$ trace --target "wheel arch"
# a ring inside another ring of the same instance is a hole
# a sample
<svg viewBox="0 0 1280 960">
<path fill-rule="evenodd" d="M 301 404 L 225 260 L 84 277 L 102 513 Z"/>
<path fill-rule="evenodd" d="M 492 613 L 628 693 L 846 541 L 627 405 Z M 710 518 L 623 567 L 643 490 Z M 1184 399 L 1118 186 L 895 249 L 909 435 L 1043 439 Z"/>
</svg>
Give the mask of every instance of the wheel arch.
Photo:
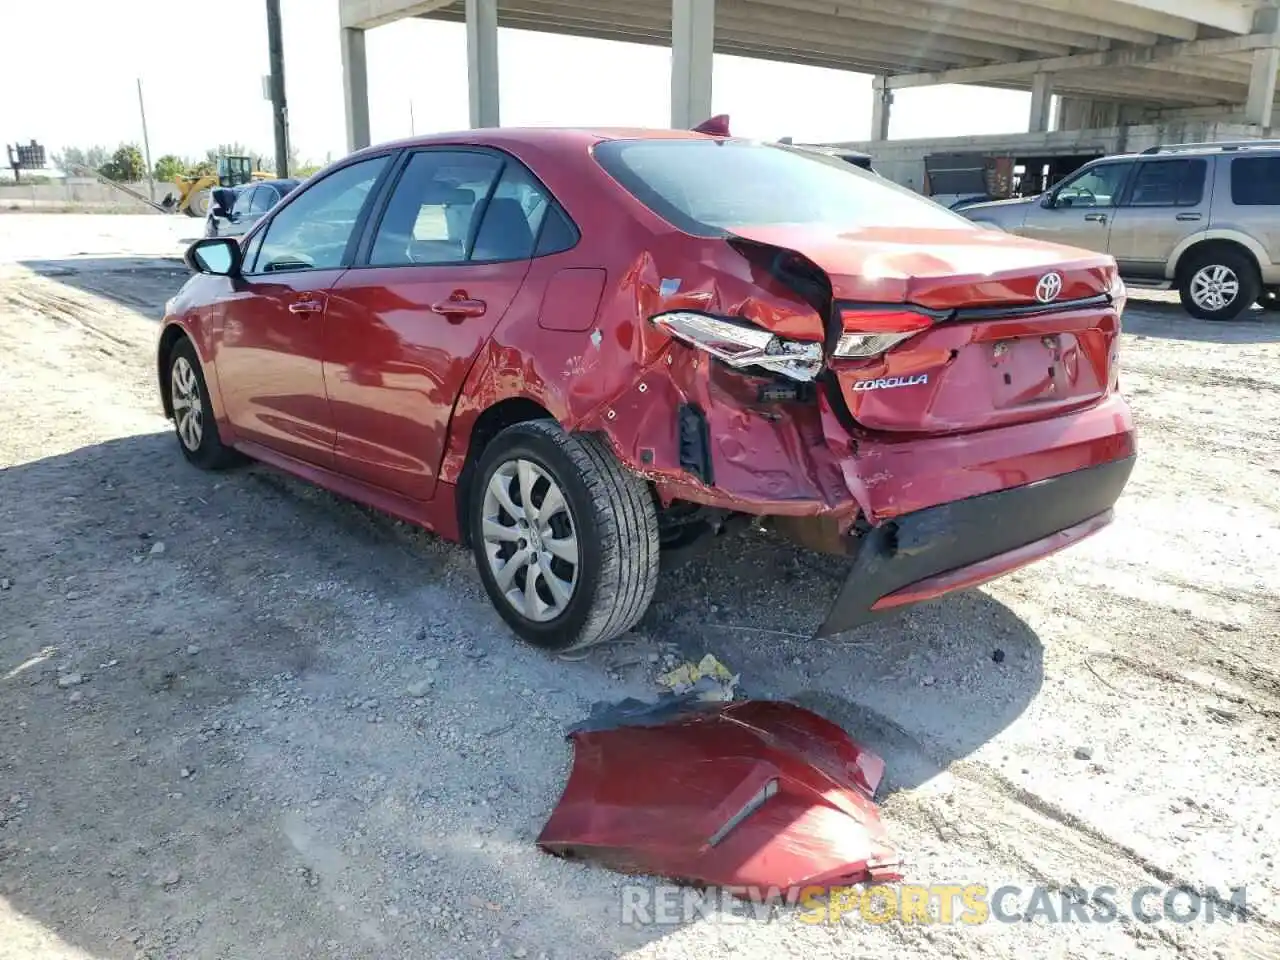
<svg viewBox="0 0 1280 960">
<path fill-rule="evenodd" d="M 1185 239 L 1174 252 L 1166 272 L 1166 280 L 1182 281 L 1187 265 L 1193 262 L 1196 256 L 1209 250 L 1225 248 L 1233 249 L 1249 257 L 1261 274 L 1263 265 L 1271 263 L 1264 247 L 1251 237 L 1241 235 L 1233 231 L 1207 231 Z"/>
<path fill-rule="evenodd" d="M 165 327 L 160 336 L 157 351 L 158 379 L 163 410 L 166 418 L 172 419 L 173 411 L 170 378 L 170 373 L 172 351 L 181 340 L 191 340 L 185 329 L 176 323 L 171 323 Z"/>
<path fill-rule="evenodd" d="M 470 544 L 469 526 L 467 521 L 476 466 L 486 447 L 501 431 L 514 424 L 543 419 L 559 420 L 539 401 L 523 395 L 504 397 L 477 413 L 467 432 L 463 465 L 458 475 L 455 499 L 460 540 L 465 546 Z"/>
</svg>

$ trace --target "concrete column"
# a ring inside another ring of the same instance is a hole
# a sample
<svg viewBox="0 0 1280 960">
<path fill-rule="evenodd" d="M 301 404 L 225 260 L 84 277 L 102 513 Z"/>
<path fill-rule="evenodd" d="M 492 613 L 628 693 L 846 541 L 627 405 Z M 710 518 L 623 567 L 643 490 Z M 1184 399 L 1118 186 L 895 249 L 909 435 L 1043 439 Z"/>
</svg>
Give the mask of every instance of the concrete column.
<svg viewBox="0 0 1280 960">
<path fill-rule="evenodd" d="M 467 35 L 470 124 L 472 128 L 500 126 L 497 0 L 466 0 L 465 9 Z"/>
<path fill-rule="evenodd" d="M 1045 73 L 1038 73 L 1033 76 L 1028 128 L 1028 132 L 1037 133 L 1049 132 L 1050 127 L 1052 99 L 1052 75 Z"/>
<path fill-rule="evenodd" d="M 889 139 L 889 129 L 893 99 L 893 91 L 887 87 L 887 76 L 875 76 L 873 80 L 873 110 L 871 136 L 871 141 L 885 141 Z"/>
<path fill-rule="evenodd" d="M 347 142 L 348 151 L 353 152 L 371 144 L 365 37 L 365 30 L 344 27 L 341 32 L 341 46 Z"/>
<path fill-rule="evenodd" d="M 671 45 L 671 128 L 676 129 L 689 129 L 712 117 L 712 94 L 715 0 L 672 0 Z"/>
<path fill-rule="evenodd" d="M 1254 52 L 1254 58 L 1245 110 L 1245 119 L 1246 123 L 1270 127 L 1275 100 L 1278 71 L 1280 73 L 1280 47 L 1261 48 Z"/>
</svg>

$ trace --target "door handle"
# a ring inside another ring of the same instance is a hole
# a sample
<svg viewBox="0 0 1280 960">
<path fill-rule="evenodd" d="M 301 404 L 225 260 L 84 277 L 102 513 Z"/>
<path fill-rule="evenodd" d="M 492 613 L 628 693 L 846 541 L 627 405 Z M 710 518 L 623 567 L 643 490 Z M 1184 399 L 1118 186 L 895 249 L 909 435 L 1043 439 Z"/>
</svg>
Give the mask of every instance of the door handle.
<svg viewBox="0 0 1280 960">
<path fill-rule="evenodd" d="M 319 313 L 323 310 L 324 306 L 323 302 L 318 300 L 304 300 L 291 303 L 288 308 L 289 312 L 296 315 L 302 315 Z"/>
<path fill-rule="evenodd" d="M 1202 219 L 1202 215 L 1198 213 L 1181 213 L 1176 216 L 1176 220 L 1185 222 L 1190 221 L 1198 221 Z"/>
<path fill-rule="evenodd" d="M 1103 223 L 1107 222 L 1107 215 L 1103 214 L 1087 214 L 1084 218 L 1085 221 L 1090 222 L 1096 222 Z"/>
<path fill-rule="evenodd" d="M 485 314 L 487 306 L 484 301 L 462 297 L 457 297 L 434 303 L 429 307 L 434 313 L 448 317 L 478 317 Z"/>
</svg>

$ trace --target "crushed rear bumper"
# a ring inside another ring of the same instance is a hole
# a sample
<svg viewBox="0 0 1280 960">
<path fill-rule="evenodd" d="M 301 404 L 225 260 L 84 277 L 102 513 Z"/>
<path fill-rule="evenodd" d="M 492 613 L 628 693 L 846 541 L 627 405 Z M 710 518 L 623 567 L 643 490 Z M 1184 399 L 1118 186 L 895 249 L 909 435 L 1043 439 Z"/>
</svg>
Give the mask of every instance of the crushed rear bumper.
<svg viewBox="0 0 1280 960">
<path fill-rule="evenodd" d="M 858 539 L 853 567 L 817 635 L 824 638 L 866 623 L 901 607 L 986 582 L 1082 540 L 1110 523 L 1113 509 L 1132 471 L 1136 457 L 1131 456 L 1031 483 L 907 513 L 873 527 Z"/>
</svg>

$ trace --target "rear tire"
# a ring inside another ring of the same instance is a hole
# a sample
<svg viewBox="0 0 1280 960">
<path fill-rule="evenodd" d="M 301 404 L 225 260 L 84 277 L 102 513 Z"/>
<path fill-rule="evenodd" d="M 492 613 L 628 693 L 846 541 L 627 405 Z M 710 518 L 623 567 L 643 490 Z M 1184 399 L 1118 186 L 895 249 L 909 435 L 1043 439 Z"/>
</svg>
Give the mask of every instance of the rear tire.
<svg viewBox="0 0 1280 960">
<path fill-rule="evenodd" d="M 509 426 L 490 441 L 479 460 L 467 507 L 469 537 L 482 582 L 500 615 L 523 641 L 546 650 L 568 651 L 615 639 L 630 630 L 643 616 L 654 596 L 659 566 L 659 542 L 656 506 L 646 482 L 622 468 L 605 441 L 594 436 L 567 433 L 553 420 L 533 420 Z"/>
<path fill-rule="evenodd" d="M 194 347 L 190 340 L 184 337 L 176 341 L 168 356 L 169 377 L 168 382 L 176 436 L 183 455 L 190 462 L 203 470 L 221 470 L 235 465 L 243 460 L 240 455 L 221 441 L 210 399 L 207 385 Z"/>
<path fill-rule="evenodd" d="M 1192 316 L 1202 320 L 1227 321 L 1236 319 L 1256 301 L 1262 292 L 1260 275 L 1256 264 L 1248 254 L 1230 246 L 1218 246 L 1201 253 L 1194 253 L 1182 272 L 1179 284 L 1179 292 L 1183 307 Z"/>
</svg>

